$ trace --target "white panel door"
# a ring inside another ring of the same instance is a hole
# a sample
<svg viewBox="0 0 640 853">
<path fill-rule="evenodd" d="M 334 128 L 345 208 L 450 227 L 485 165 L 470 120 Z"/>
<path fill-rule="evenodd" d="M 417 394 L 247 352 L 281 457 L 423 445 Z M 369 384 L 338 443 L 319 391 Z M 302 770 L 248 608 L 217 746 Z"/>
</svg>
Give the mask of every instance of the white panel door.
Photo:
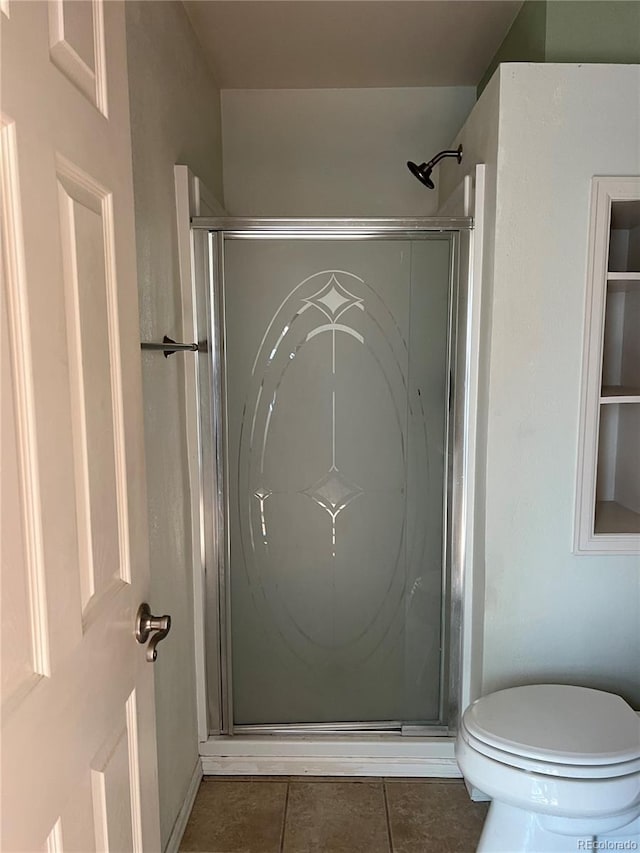
<svg viewBox="0 0 640 853">
<path fill-rule="evenodd" d="M 32 2 L 3 1 L 0 7 L 2 34 L 1 175 L 2 223 L 2 851 L 158 851 L 159 841 L 152 668 L 134 637 L 134 615 L 149 591 L 138 320 L 125 34 L 123 4 L 99 0 Z"/>
</svg>

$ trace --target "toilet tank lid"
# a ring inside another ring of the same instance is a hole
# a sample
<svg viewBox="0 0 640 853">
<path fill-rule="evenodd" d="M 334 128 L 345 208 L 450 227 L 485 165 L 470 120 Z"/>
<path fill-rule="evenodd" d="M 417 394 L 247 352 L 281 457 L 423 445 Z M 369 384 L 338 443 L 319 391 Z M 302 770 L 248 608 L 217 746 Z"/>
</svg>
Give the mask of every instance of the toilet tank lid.
<svg viewBox="0 0 640 853">
<path fill-rule="evenodd" d="M 469 733 L 485 743 L 519 755 L 567 764 L 612 764 L 640 757 L 640 718 L 621 697 L 610 693 L 581 687 L 542 684 L 512 688 L 492 693 L 474 702 L 464 713 L 463 722 Z"/>
</svg>

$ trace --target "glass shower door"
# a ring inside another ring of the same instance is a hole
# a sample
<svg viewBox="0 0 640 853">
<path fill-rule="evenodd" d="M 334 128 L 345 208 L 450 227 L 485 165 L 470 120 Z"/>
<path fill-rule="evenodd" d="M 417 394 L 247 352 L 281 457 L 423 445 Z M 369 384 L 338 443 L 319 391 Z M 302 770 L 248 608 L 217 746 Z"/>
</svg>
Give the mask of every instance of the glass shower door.
<svg viewBox="0 0 640 853">
<path fill-rule="evenodd" d="M 229 616 L 233 725 L 378 724 L 382 727 L 443 723 L 442 683 L 444 647 L 445 546 L 452 249 L 452 235 L 438 234 L 420 239 L 224 239 L 224 319 L 229 567 Z"/>
</svg>

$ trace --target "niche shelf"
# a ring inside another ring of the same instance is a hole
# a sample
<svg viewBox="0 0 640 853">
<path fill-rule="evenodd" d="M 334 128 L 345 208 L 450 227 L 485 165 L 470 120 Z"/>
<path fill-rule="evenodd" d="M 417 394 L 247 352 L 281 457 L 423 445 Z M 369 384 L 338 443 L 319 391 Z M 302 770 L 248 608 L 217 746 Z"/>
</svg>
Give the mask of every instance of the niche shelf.
<svg viewBox="0 0 640 853">
<path fill-rule="evenodd" d="M 640 554 L 640 177 L 594 177 L 592 186 L 587 279 L 587 303 L 583 370 L 574 551 L 579 554 Z"/>
</svg>

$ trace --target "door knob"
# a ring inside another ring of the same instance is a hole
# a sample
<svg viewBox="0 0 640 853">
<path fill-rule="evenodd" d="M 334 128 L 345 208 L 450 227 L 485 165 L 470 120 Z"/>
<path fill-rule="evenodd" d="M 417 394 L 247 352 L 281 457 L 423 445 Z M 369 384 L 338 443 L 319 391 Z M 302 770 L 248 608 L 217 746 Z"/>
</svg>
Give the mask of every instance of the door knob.
<svg viewBox="0 0 640 853">
<path fill-rule="evenodd" d="M 157 646 L 160 641 L 166 637 L 170 630 L 171 626 L 171 619 L 170 615 L 154 616 L 151 612 L 149 605 L 146 602 L 141 604 L 136 615 L 135 632 L 136 639 L 140 644 L 144 644 L 150 639 L 146 652 L 146 660 L 153 663 L 157 657 Z"/>
</svg>

